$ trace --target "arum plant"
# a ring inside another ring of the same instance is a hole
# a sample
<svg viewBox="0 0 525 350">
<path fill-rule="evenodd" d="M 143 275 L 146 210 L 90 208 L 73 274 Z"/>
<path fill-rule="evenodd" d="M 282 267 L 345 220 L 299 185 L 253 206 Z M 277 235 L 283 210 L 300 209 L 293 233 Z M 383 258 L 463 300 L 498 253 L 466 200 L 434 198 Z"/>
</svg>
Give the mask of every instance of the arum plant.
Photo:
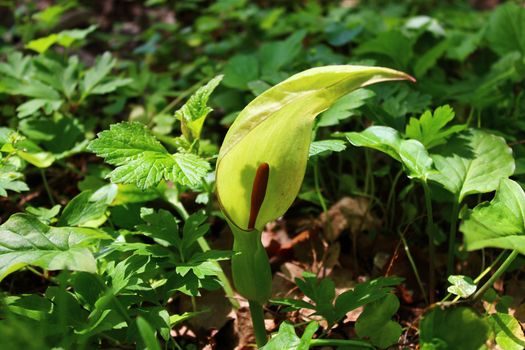
<svg viewBox="0 0 525 350">
<path fill-rule="evenodd" d="M 262 305 L 271 297 L 271 271 L 267 254 L 261 242 L 261 231 L 266 223 L 284 214 L 291 205 L 298 193 L 305 173 L 314 120 L 317 115 L 328 108 L 336 101 L 353 90 L 376 83 L 393 80 L 414 80 L 404 73 L 386 68 L 343 65 L 314 68 L 295 75 L 264 92 L 247 105 L 237 118 L 229 130 L 220 149 L 216 167 L 216 183 L 219 203 L 234 236 L 233 250 L 237 253 L 232 257 L 232 272 L 234 284 L 238 292 L 249 301 L 257 344 L 262 347 L 267 339 L 264 324 Z"/>
</svg>

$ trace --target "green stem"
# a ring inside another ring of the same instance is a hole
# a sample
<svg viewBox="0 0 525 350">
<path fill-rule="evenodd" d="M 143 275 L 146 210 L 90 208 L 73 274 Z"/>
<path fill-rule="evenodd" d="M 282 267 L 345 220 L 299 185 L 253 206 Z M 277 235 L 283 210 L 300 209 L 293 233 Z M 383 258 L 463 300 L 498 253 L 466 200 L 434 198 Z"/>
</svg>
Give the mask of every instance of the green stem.
<svg viewBox="0 0 525 350">
<path fill-rule="evenodd" d="M 326 214 L 327 210 L 328 211 L 326 203 L 322 194 L 321 191 L 319 184 L 319 176 L 318 161 L 317 156 L 314 161 L 314 181 L 315 191 L 319 200 L 324 213 Z"/>
<path fill-rule="evenodd" d="M 407 243 L 404 237 L 403 233 L 400 233 L 400 237 L 403 243 L 405 252 L 413 271 L 420 289 L 423 296 L 425 300 L 426 304 L 428 304 L 428 299 L 421 279 L 416 265 L 414 260 L 411 254 Z"/>
<path fill-rule="evenodd" d="M 518 255 L 520 253 L 516 250 L 513 250 L 496 271 L 485 283 L 473 296 L 473 300 L 477 300 L 481 298 L 485 293 L 503 273 L 507 270 L 510 265 Z"/>
<path fill-rule="evenodd" d="M 394 195 L 397 185 L 398 182 L 403 172 L 402 170 L 399 170 L 394 179 L 392 183 L 391 189 L 388 196 L 386 207 L 386 212 L 389 216 L 389 225 L 388 227 L 392 228 L 393 226 L 394 217 L 395 213 L 395 202 L 393 202 Z"/>
<path fill-rule="evenodd" d="M 364 348 L 375 349 L 375 347 L 368 343 L 364 341 L 355 340 L 339 339 L 313 339 L 310 343 L 311 348 L 312 347 L 331 346 L 355 346 L 361 348 L 366 347 Z"/>
<path fill-rule="evenodd" d="M 40 169 L 41 175 L 46 192 L 50 201 L 53 206 L 55 205 L 55 202 L 50 189 L 44 169 Z"/>
<path fill-rule="evenodd" d="M 229 280 L 225 274 L 223 269 L 217 261 L 214 261 L 213 264 L 218 268 L 217 276 L 222 285 L 224 291 L 226 296 L 229 300 L 232 305 L 235 309 L 239 309 L 240 305 L 235 296 L 233 289 Z M 188 212 L 186 210 L 180 201 L 176 200 L 171 200 L 167 198 L 169 202 L 181 216 L 183 220 L 187 220 L 189 216 Z M 201 237 L 196 240 L 199 246 L 203 252 L 209 251 L 211 249 L 208 243 L 204 237 Z"/>
<path fill-rule="evenodd" d="M 447 270 L 447 276 L 452 275 L 454 268 L 454 251 L 456 240 L 457 226 L 457 222 L 459 210 L 459 199 L 455 197 L 454 203 L 452 209 L 451 217 L 451 221 L 449 235 L 448 255 Z"/>
<path fill-rule="evenodd" d="M 263 346 L 267 343 L 267 337 L 264 320 L 264 315 L 262 306 L 259 302 L 255 301 L 249 301 L 250 312 L 251 314 L 253 327 L 257 345 L 258 349 Z"/>
<path fill-rule="evenodd" d="M 426 182 L 422 182 L 423 187 L 424 191 L 425 204 L 427 212 L 427 227 L 426 229 L 428 237 L 429 259 L 429 302 L 432 303 L 434 302 L 435 276 L 435 249 L 434 245 L 433 222 L 433 214 L 431 200 L 430 190 Z"/>
</svg>

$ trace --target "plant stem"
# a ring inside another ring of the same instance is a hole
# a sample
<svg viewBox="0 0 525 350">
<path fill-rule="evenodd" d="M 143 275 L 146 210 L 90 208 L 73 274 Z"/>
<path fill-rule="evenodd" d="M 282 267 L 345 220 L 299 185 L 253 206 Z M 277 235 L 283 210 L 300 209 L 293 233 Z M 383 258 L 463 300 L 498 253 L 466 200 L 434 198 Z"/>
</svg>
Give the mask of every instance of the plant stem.
<svg viewBox="0 0 525 350">
<path fill-rule="evenodd" d="M 310 343 L 311 348 L 312 347 L 329 346 L 354 346 L 362 348 L 364 347 L 366 348 L 375 349 L 375 347 L 368 343 L 364 341 L 357 340 L 337 339 L 313 339 Z"/>
<path fill-rule="evenodd" d="M 327 207 L 326 203 L 322 194 L 321 191 L 319 184 L 319 177 L 318 160 L 319 159 L 315 158 L 313 166 L 314 166 L 314 181 L 315 191 L 316 193 L 324 213 L 326 214 L 328 210 Z"/>
<path fill-rule="evenodd" d="M 431 200 L 430 190 L 426 182 L 422 182 L 423 188 L 424 190 L 425 204 L 427 212 L 427 225 L 426 229 L 428 237 L 429 243 L 428 242 L 429 254 L 429 302 L 432 303 L 434 302 L 435 277 L 435 257 L 434 236 L 433 232 L 434 228 L 433 219 L 433 214 Z"/>
<path fill-rule="evenodd" d="M 407 243 L 404 237 L 403 233 L 400 232 L 400 237 L 403 243 L 405 252 L 413 271 L 417 281 L 419 287 L 426 303 L 427 305 L 428 303 L 428 299 L 424 289 L 424 287 L 418 271 L 417 266 L 411 254 Z"/>
<path fill-rule="evenodd" d="M 233 307 L 236 309 L 240 308 L 240 305 L 236 298 L 232 287 L 230 282 L 219 263 L 216 261 L 212 263 L 218 268 L 217 276 L 222 285 L 224 291 L 226 296 L 229 300 Z M 170 200 L 170 198 L 166 198 L 169 202 L 181 216 L 183 220 L 187 220 L 189 216 L 188 212 L 186 210 L 180 201 L 176 200 Z M 209 251 L 211 249 L 208 243 L 204 237 L 201 237 L 196 240 L 199 246 L 203 252 Z"/>
<path fill-rule="evenodd" d="M 510 265 L 518 255 L 520 253 L 516 250 L 513 250 L 496 271 L 485 283 L 473 296 L 473 300 L 477 300 L 481 298 L 485 293 L 503 273 L 507 270 Z"/>
<path fill-rule="evenodd" d="M 388 215 L 389 223 L 388 227 L 392 228 L 395 214 L 395 202 L 393 201 L 394 197 L 395 189 L 396 191 L 397 184 L 403 172 L 402 170 L 399 170 L 394 179 L 392 183 L 391 189 L 388 196 L 386 207 L 386 214 Z"/>
<path fill-rule="evenodd" d="M 264 320 L 264 315 L 262 306 L 259 302 L 255 301 L 249 301 L 250 312 L 251 314 L 253 327 L 257 345 L 258 349 L 263 346 L 267 343 L 267 337 Z"/>
<path fill-rule="evenodd" d="M 40 169 L 41 175 L 43 182 L 44 187 L 51 203 L 51 205 L 55 206 L 55 202 L 50 189 L 44 169 Z"/>
<path fill-rule="evenodd" d="M 457 226 L 457 222 L 459 210 L 459 199 L 455 197 L 454 203 L 452 208 L 450 229 L 449 234 L 448 256 L 447 269 L 447 276 L 451 275 L 454 270 L 454 251 L 456 240 Z"/>
</svg>

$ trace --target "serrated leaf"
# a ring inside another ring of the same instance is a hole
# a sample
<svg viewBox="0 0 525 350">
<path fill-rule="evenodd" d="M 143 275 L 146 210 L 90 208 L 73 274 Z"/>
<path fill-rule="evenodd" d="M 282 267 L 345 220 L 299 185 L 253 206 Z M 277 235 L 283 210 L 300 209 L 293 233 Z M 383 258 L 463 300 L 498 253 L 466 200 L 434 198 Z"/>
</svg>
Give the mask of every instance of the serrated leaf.
<svg viewBox="0 0 525 350">
<path fill-rule="evenodd" d="M 208 83 L 197 90 L 181 108 L 177 111 L 175 113 L 176 118 L 180 120 L 182 124 L 182 131 L 187 140 L 189 141 L 200 138 L 200 136 L 203 124 L 207 116 L 212 110 L 207 104 L 212 93 L 222 80 L 223 75 L 219 75 L 212 79 Z"/>
<path fill-rule="evenodd" d="M 515 166 L 512 151 L 503 138 L 477 129 L 469 129 L 451 137 L 446 144 L 435 149 L 431 157 L 438 172 L 429 175 L 429 179 L 440 184 L 447 190 L 456 196 L 460 203 L 466 195 L 495 191 L 501 179 L 506 178 L 513 174 Z"/>
<path fill-rule="evenodd" d="M 356 332 L 359 337 L 368 337 L 373 345 L 383 349 L 397 343 L 402 332 L 402 328 L 398 323 L 390 320 L 399 308 L 400 304 L 398 298 L 393 294 L 386 294 L 384 297 L 365 306 L 363 311 L 356 322 L 355 328 Z"/>
<path fill-rule="evenodd" d="M 60 270 L 65 269 L 92 272 L 96 272 L 96 261 L 88 248 L 92 244 L 101 239 L 109 238 L 106 234 L 98 230 L 86 228 L 62 227 L 51 227 L 44 224 L 32 215 L 24 214 L 14 214 L 5 223 L 0 226 L 0 280 L 9 274 L 28 265 L 33 265 L 50 270 Z"/>
<path fill-rule="evenodd" d="M 207 162 L 194 154 L 184 153 L 169 154 L 168 152 L 143 124 L 132 122 L 125 122 L 111 125 L 110 129 L 99 133 L 97 138 L 89 144 L 88 149 L 102 157 L 110 164 L 118 166 L 108 175 L 114 183 L 133 183 L 143 190 L 155 186 L 162 180 L 170 180 L 184 185 L 193 186 L 198 185 L 210 168 Z"/>
<path fill-rule="evenodd" d="M 474 250 L 488 247 L 517 250 L 521 253 L 525 255 L 525 194 L 521 186 L 512 180 L 505 179 L 500 182 L 495 198 L 489 203 L 481 203 L 472 210 L 464 214 L 460 229 L 464 233 L 467 250 Z"/>
<path fill-rule="evenodd" d="M 158 243 L 164 246 L 169 246 L 180 247 L 182 246 L 179 234 L 178 223 L 175 217 L 168 211 L 161 209 L 157 212 L 150 208 L 141 208 L 140 215 L 142 219 L 146 222 L 146 224 L 138 225 L 137 229 L 146 235 L 154 239 Z"/>
<path fill-rule="evenodd" d="M 466 299 L 476 291 L 477 287 L 473 280 L 469 277 L 461 275 L 452 275 L 448 277 L 448 282 L 452 284 L 447 289 L 448 292 Z"/>
<path fill-rule="evenodd" d="M 420 119 L 411 118 L 409 123 L 406 127 L 405 133 L 407 137 L 418 140 L 428 149 L 444 143 L 449 136 L 466 128 L 466 125 L 456 125 L 451 127 L 445 128 L 448 123 L 453 119 L 455 114 L 452 108 L 448 104 L 435 109 L 434 113 L 427 111 L 421 115 Z"/>
<path fill-rule="evenodd" d="M 310 144 L 309 153 L 309 157 L 311 157 L 322 154 L 327 154 L 333 152 L 340 152 L 346 149 L 346 145 L 344 141 L 340 140 L 333 139 L 331 140 L 327 140 L 315 141 Z"/>
</svg>

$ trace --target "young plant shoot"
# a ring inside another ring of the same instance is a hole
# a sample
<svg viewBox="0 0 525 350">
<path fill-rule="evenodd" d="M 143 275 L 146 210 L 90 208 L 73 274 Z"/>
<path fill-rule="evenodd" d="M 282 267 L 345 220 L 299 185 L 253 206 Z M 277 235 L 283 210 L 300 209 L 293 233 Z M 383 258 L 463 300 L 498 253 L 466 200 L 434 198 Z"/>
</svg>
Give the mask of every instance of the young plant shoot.
<svg viewBox="0 0 525 350">
<path fill-rule="evenodd" d="M 233 279 L 237 291 L 249 301 L 258 347 L 266 343 L 262 306 L 270 298 L 272 277 L 268 258 L 261 241 L 261 232 L 265 224 L 283 215 L 297 196 L 305 174 L 314 120 L 317 115 L 327 109 L 340 98 L 356 89 L 376 83 L 394 80 L 415 80 L 407 74 L 387 68 L 345 65 L 335 65 L 309 69 L 293 76 L 262 93 L 244 108 L 230 128 L 220 149 L 216 169 L 217 194 L 221 208 L 234 235 L 232 266 Z"/>
</svg>

